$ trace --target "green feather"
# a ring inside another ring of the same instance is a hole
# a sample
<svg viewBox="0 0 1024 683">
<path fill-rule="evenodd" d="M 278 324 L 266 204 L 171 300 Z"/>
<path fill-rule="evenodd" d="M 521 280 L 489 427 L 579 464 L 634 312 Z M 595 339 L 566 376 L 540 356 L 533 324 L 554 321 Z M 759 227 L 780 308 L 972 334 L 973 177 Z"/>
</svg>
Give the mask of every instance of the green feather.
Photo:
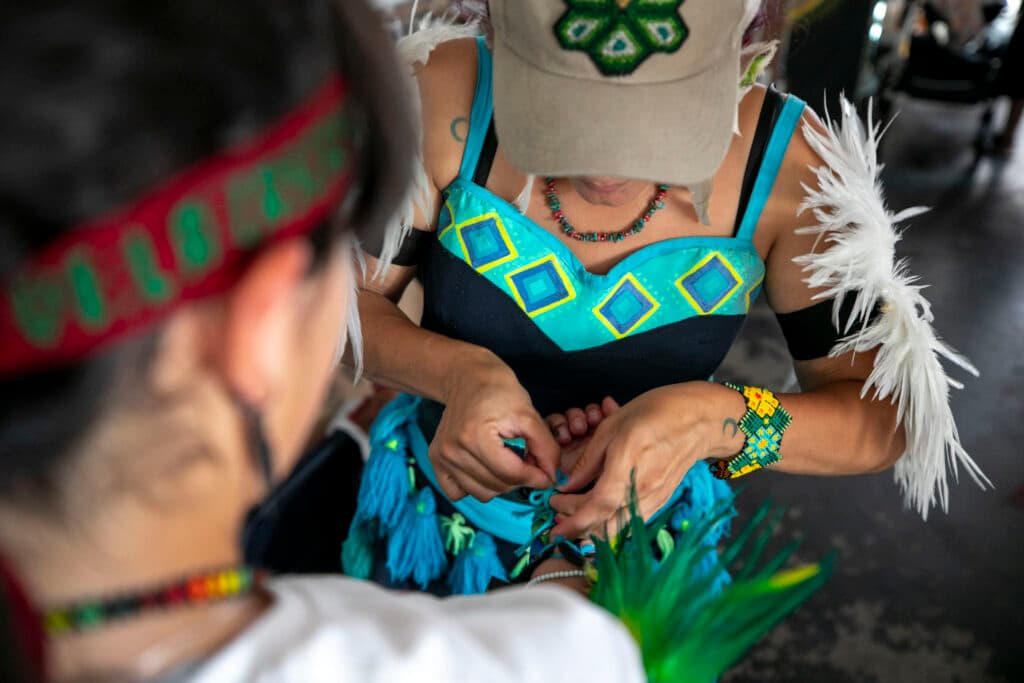
<svg viewBox="0 0 1024 683">
<path fill-rule="evenodd" d="M 654 551 L 665 519 L 646 525 L 637 512 L 635 493 L 629 507 L 629 519 L 611 542 L 595 538 L 597 579 L 591 593 L 591 599 L 621 620 L 639 644 L 649 682 L 654 683 L 712 683 L 775 625 L 825 583 L 831 571 L 831 557 L 820 563 L 785 570 L 781 569 L 799 545 L 793 542 L 761 565 L 760 560 L 782 513 L 764 504 L 737 536 L 722 552 L 714 572 L 698 573 L 704 559 L 717 550 L 704 540 L 717 524 L 731 514 L 727 501 L 677 538 L 674 549 L 658 563 Z M 713 592 L 717 571 L 743 559 L 730 584 L 717 593 Z M 750 543 L 744 558 L 740 556 Z"/>
</svg>

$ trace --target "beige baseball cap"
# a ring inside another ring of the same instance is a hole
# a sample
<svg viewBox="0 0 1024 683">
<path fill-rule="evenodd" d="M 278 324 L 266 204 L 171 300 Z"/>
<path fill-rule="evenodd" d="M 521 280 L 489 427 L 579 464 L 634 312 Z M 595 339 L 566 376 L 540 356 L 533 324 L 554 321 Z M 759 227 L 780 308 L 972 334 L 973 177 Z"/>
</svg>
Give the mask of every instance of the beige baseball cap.
<svg viewBox="0 0 1024 683">
<path fill-rule="evenodd" d="M 496 130 L 507 158 L 522 171 L 543 176 L 613 176 L 689 186 L 712 177 L 723 159 L 731 140 L 738 101 L 742 35 L 761 3 L 757 0 L 489 0 L 494 31 L 494 97 Z"/>
</svg>

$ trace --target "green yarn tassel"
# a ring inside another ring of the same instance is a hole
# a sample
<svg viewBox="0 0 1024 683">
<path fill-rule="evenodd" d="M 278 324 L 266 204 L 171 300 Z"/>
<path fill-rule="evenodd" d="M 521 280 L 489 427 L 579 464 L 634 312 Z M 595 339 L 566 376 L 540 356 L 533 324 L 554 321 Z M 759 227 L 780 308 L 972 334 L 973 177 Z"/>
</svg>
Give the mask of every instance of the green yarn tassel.
<svg viewBox="0 0 1024 683">
<path fill-rule="evenodd" d="M 351 525 L 349 535 L 343 543 L 341 559 L 343 571 L 347 576 L 359 579 L 369 579 L 372 573 L 374 562 L 374 536 L 371 532 L 370 523 L 361 520 L 357 517 Z"/>
<path fill-rule="evenodd" d="M 470 595 L 485 592 L 493 579 L 509 581 L 506 572 L 498 556 L 496 544 L 490 535 L 482 531 L 477 531 L 471 544 L 458 555 L 448 578 L 448 584 L 453 594 Z"/>
<path fill-rule="evenodd" d="M 654 548 L 661 525 L 646 526 L 638 514 L 635 494 L 630 506 L 630 521 L 612 543 L 595 537 L 597 578 L 590 598 L 621 620 L 639 643 L 648 679 L 652 683 L 712 683 L 767 631 L 823 585 L 831 571 L 831 560 L 787 570 L 780 569 L 798 546 L 794 542 L 761 566 L 757 564 L 779 519 L 778 513 L 758 531 L 770 512 L 766 504 L 717 559 L 715 546 L 706 540 L 717 533 L 730 514 L 731 502 L 726 501 L 676 539 L 675 548 L 658 562 Z M 752 537 L 754 541 L 741 570 L 717 594 L 712 590 L 719 575 L 738 558 Z M 722 571 L 707 571 L 708 564 Z"/>
<path fill-rule="evenodd" d="M 436 509 L 436 503 L 432 490 L 425 486 L 415 497 L 410 499 L 402 510 L 402 515 L 396 526 L 391 530 L 387 550 L 387 568 L 393 581 L 402 582 L 411 578 L 422 590 L 426 590 L 428 584 L 442 574 L 448 565 Z"/>
</svg>

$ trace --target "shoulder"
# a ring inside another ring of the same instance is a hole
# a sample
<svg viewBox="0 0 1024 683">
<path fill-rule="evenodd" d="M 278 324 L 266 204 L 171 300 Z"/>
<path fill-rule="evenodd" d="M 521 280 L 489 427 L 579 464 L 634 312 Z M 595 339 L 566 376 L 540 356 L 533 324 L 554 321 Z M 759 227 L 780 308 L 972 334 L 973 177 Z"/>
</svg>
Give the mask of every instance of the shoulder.
<svg viewBox="0 0 1024 683">
<path fill-rule="evenodd" d="M 799 230 L 817 224 L 813 212 L 802 210 L 808 195 L 808 189 L 817 187 L 816 170 L 825 164 L 806 139 L 807 129 L 825 132 L 825 126 L 810 107 L 805 107 L 791 137 L 770 197 L 764 211 L 756 239 L 765 241 L 759 246 L 767 253 L 766 293 L 773 310 L 783 313 L 801 309 L 814 303 L 814 293 L 804 281 L 805 274 L 794 259 L 827 248 L 827 244 L 816 239 L 816 235 Z"/>
<path fill-rule="evenodd" d="M 333 577 L 276 578 L 267 585 L 275 601 L 265 615 L 208 662 L 195 683 L 271 680 L 336 681 L 340 677 L 370 682 L 404 680 L 414 671 L 427 679 L 508 681 L 543 680 L 567 660 L 575 662 L 588 681 L 643 681 L 639 655 L 627 631 L 608 614 L 567 591 L 556 589 L 507 589 L 486 595 L 440 600 L 424 594 L 399 594 L 362 581 Z M 544 647 L 555 639 L 561 643 L 559 649 Z"/>
<path fill-rule="evenodd" d="M 765 231 L 764 237 L 770 240 L 773 246 L 778 240 L 792 236 L 794 230 L 813 221 L 813 216 L 801 213 L 801 207 L 807 195 L 807 188 L 817 186 L 815 171 L 825 163 L 807 141 L 805 131 L 811 129 L 821 132 L 826 131 L 823 123 L 810 107 L 805 106 L 794 129 L 762 218 Z"/>
</svg>

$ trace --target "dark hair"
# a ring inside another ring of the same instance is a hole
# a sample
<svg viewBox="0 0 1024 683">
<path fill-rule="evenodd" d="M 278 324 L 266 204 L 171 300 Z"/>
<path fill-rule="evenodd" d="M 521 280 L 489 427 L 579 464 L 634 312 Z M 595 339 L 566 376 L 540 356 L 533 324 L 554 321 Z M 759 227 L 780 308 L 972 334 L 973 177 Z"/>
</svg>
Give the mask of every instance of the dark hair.
<svg viewBox="0 0 1024 683">
<path fill-rule="evenodd" d="M 70 3 L 47 0 L 7 0 L 0 11 L 0 218 L 0 282 L 29 255 L 84 221 L 117 208 L 182 169 L 265 128 L 323 84 L 330 73 L 340 71 L 347 82 L 362 135 L 359 185 L 348 226 L 379 228 L 403 194 L 411 171 L 412 129 L 394 57 L 376 14 L 361 0 L 174 0 L 163 2 L 100 0 Z M 153 332 L 80 363 L 0 381 L 0 498 L 50 493 L 62 460 L 100 411 L 119 368 L 148 360 Z"/>
</svg>

